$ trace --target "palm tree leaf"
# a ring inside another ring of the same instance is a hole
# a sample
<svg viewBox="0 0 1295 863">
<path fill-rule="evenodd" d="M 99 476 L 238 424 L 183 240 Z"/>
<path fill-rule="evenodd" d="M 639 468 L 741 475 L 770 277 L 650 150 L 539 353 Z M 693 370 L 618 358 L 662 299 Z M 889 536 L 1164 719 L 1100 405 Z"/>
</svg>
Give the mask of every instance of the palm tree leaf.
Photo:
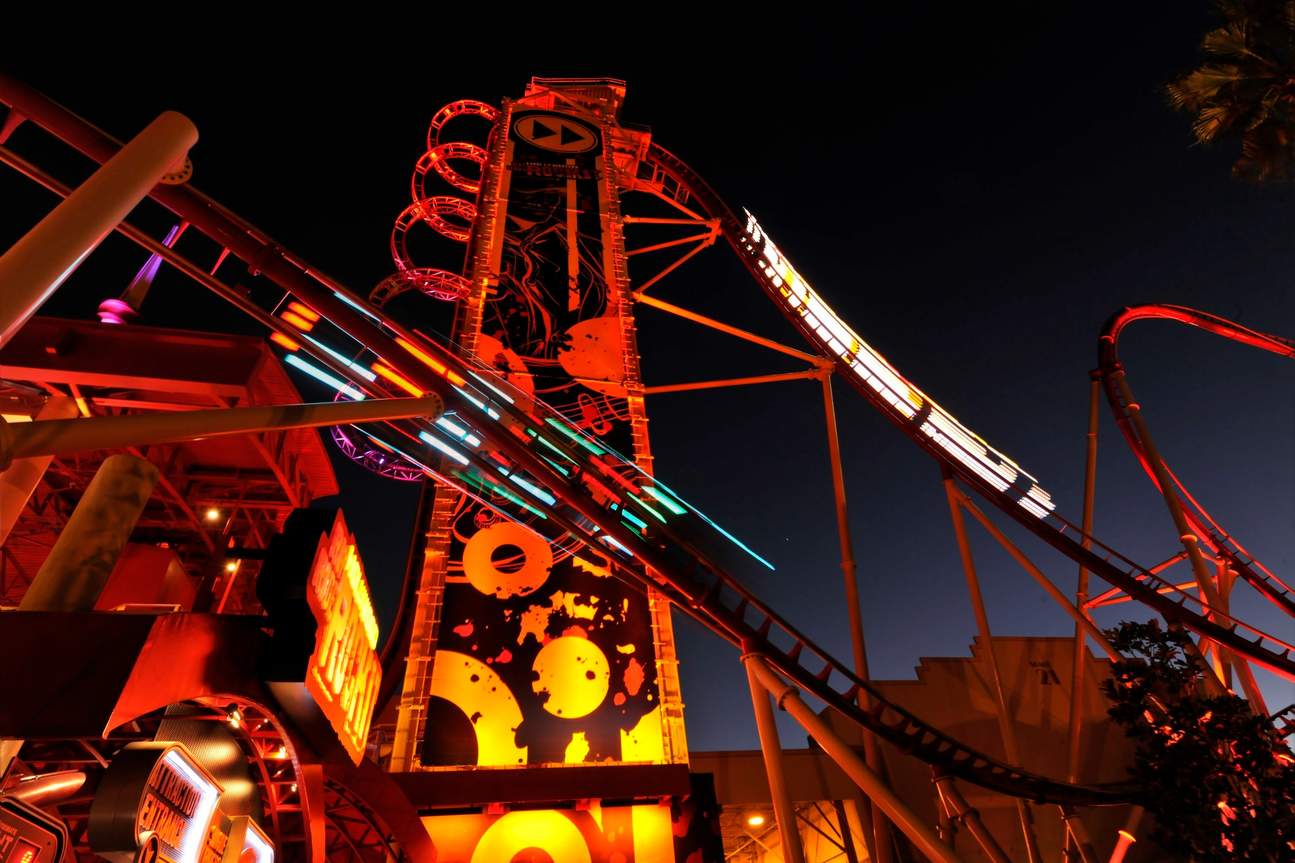
<svg viewBox="0 0 1295 863">
<path fill-rule="evenodd" d="M 1239 135 L 1242 151 L 1232 170 L 1248 180 L 1291 179 L 1295 170 L 1295 0 L 1215 0 L 1224 18 L 1223 23 L 1203 36 L 1202 49 L 1208 60 L 1165 86 L 1170 106 L 1193 114 L 1192 131 L 1198 142 L 1208 143 L 1229 135 Z"/>
</svg>

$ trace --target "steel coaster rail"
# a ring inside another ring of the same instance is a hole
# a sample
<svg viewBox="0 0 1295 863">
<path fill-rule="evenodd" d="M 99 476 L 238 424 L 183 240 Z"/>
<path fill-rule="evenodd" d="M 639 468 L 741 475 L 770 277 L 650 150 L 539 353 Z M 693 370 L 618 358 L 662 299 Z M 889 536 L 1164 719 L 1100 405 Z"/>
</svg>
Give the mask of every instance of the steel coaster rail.
<svg viewBox="0 0 1295 863">
<path fill-rule="evenodd" d="M 1087 537 L 1092 547 L 1084 548 L 1082 529 L 1053 512 L 1050 500 L 1028 474 L 976 436 L 922 393 L 848 328 L 791 267 L 750 214 L 742 221 L 693 170 L 659 145 L 652 144 L 644 172 L 654 182 L 670 177 L 672 188 L 688 189 L 687 202 L 720 221 L 721 231 L 753 277 L 799 331 L 866 398 L 910 438 L 990 502 L 1054 548 L 1165 617 L 1231 649 L 1286 678 L 1295 680 L 1295 646 L 1227 615 L 1115 552 L 1093 537 Z"/>
<path fill-rule="evenodd" d="M 447 406 L 466 415 L 501 420 L 477 425 L 481 434 L 499 453 L 557 494 L 552 504 L 529 507 L 550 513 L 557 526 L 603 551 L 598 539 L 605 536 L 642 565 L 620 559 L 620 565 L 639 581 L 661 589 L 680 607 L 739 648 L 745 639 L 776 669 L 854 721 L 906 751 L 961 778 L 1010 795 L 1071 804 L 1108 804 L 1129 799 L 1128 787 L 1074 786 L 1016 769 L 965 746 L 890 702 L 869 687 L 875 703 L 870 711 L 859 709 L 856 698 L 864 684 L 847 668 L 760 603 L 731 576 L 709 562 L 669 527 L 656 528 L 668 542 L 651 539 L 613 519 L 591 493 L 578 484 L 581 473 L 566 479 L 529 448 L 535 421 L 486 393 L 481 400 L 464 393 L 451 381 L 481 372 L 477 365 L 410 331 L 408 341 L 444 366 L 439 372 L 403 356 L 392 343 L 407 336 L 396 323 L 381 318 L 365 302 L 276 246 L 270 239 L 206 197 L 184 187 L 158 187 L 154 197 L 377 354 L 419 386 L 442 396 Z M 93 143 L 89 156 L 103 159 L 111 155 L 111 141 L 57 106 L 37 105 L 38 111 L 22 110 L 63 139 Z M 0 99 L 13 105 L 11 83 L 0 77 Z M 807 655 L 824 663 L 817 671 L 804 664 Z M 497 376 L 491 389 L 498 392 L 509 384 Z M 605 449 L 600 455 L 614 462 L 616 455 Z"/>
<path fill-rule="evenodd" d="M 1169 320 L 1200 329 L 1218 336 L 1290 359 L 1295 359 L 1295 343 L 1288 339 L 1254 330 L 1219 316 L 1182 306 L 1165 304 L 1149 304 L 1126 308 L 1112 317 L 1103 328 L 1098 344 L 1098 359 L 1108 403 L 1124 438 L 1153 484 L 1162 491 L 1147 448 L 1129 417 L 1128 406 L 1118 383 L 1120 375 L 1128 376 L 1118 354 L 1119 337 L 1129 324 L 1142 320 Z M 1258 592 L 1291 616 L 1295 616 L 1295 591 L 1248 552 L 1214 520 L 1166 464 L 1165 468 L 1178 490 L 1188 522 L 1197 535 L 1230 565 Z"/>
</svg>

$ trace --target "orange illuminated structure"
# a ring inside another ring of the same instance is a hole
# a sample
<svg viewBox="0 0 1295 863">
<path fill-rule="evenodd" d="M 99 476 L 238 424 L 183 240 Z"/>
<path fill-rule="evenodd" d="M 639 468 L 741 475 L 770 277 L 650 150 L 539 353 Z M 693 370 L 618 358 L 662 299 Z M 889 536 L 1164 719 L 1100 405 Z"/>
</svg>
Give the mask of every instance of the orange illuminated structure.
<svg viewBox="0 0 1295 863">
<path fill-rule="evenodd" d="M 358 764 L 363 754 L 381 679 L 381 669 L 377 656 L 378 627 L 355 542 L 339 512 L 330 534 L 322 538 L 308 577 L 308 602 L 318 624 L 315 648 L 311 656 L 306 686 L 329 720 L 351 758 Z"/>
<path fill-rule="evenodd" d="M 267 657 L 263 617 L 226 614 L 91 614 L 82 629 L 69 628 L 68 668 L 84 660 L 90 633 L 120 643 L 105 659 L 122 688 L 85 695 L 93 704 L 50 738 L 119 740 L 128 722 L 142 730 L 173 706 L 237 732 L 276 821 L 273 839 L 315 862 L 325 858 L 330 834 L 387 859 L 484 860 L 526 855 L 606 860 L 684 857 L 685 812 L 704 809 L 689 770 L 669 611 L 677 607 L 739 650 L 748 670 L 774 812 L 788 860 L 800 855 L 772 709 L 789 711 L 868 801 L 855 815 L 873 859 L 891 860 L 897 845 L 889 823 L 933 860 L 1002 853 L 954 782 L 1011 802 L 1020 843 L 1031 857 L 1061 854 L 1036 840 L 1044 804 L 1068 847 L 1087 857 L 1117 838 L 1087 836 L 1082 813 L 1130 802 L 1132 789 L 1082 775 L 1074 722 L 1067 775 L 1037 766 L 1010 712 L 1010 678 L 1002 673 L 963 519 L 969 513 L 1077 623 L 1074 692 L 1080 693 L 1085 639 L 1110 649 L 1087 616 L 1086 577 L 1100 577 L 1121 593 L 1197 634 L 1223 671 L 1253 663 L 1295 678 L 1291 644 L 1237 620 L 1212 583 L 1190 521 L 1212 525 L 1197 506 L 1184 508 L 1124 385 L 1117 398 L 1170 507 L 1203 596 L 1194 596 L 1098 542 L 1090 528 L 1063 520 L 1042 483 L 939 405 L 860 336 L 803 277 L 753 214 L 734 211 L 682 161 L 618 119 L 626 86 L 610 79 L 534 79 L 523 97 L 494 106 L 463 100 L 436 113 L 391 243 L 396 272 L 366 300 L 181 181 L 152 189 L 151 197 L 221 249 L 212 265 L 124 223 L 117 230 L 263 326 L 284 366 L 355 402 L 425 392 L 443 400 L 445 413 L 339 426 L 330 435 L 346 457 L 388 479 L 426 483 L 415 552 L 380 676 L 370 661 L 377 639 L 345 528 L 318 551 L 309 596 L 318 631 L 307 686 L 350 758 L 307 760 L 318 733 L 302 704 L 276 703 L 248 670 Z M 656 477 L 646 430 L 646 395 L 807 378 L 822 389 L 853 651 L 848 662 L 832 655 L 751 593 L 742 570 L 769 564 Z M 983 642 L 994 733 L 988 742 L 957 737 L 868 675 L 830 378 L 839 377 L 939 465 Z M 636 302 L 804 361 L 802 372 L 645 387 L 639 377 Z M 798 351 L 644 293 L 721 237 L 807 344 Z M 161 527 L 193 531 L 192 565 L 214 564 L 207 589 L 219 611 L 259 611 L 236 590 L 288 508 L 280 504 L 255 538 L 208 535 L 214 525 L 251 523 L 244 500 L 164 491 L 155 497 L 175 505 Z M 142 406 L 82 367 L 76 380 L 59 380 L 61 343 L 28 345 L 22 380 L 46 380 L 80 412 Z M 105 134 L 2 75 L 0 100 L 101 163 L 119 149 Z M 1080 597 L 1073 604 L 981 510 L 977 498 L 1080 565 Z M 926 802 L 940 801 L 934 822 L 886 779 L 880 746 L 935 770 Z M 395 297 L 410 292 L 456 302 L 453 340 L 430 337 Z M 462 274 L 414 261 L 406 235 L 425 228 L 466 246 Z M 72 190 L 1 145 L 0 160 L 62 195 Z M 24 743 L 20 760 L 34 770 L 61 763 L 43 739 Z M 1251 566 L 1218 530 L 1218 578 Z M 220 655 L 236 699 L 191 669 Z M 33 612 L 14 612 L 6 622 L 30 644 L 45 623 Z M 231 285 L 220 269 L 228 257 L 247 263 L 255 285 Z M 35 739 L 43 728 L 24 714 L 0 736 Z M 478 123 L 478 143 L 442 140 L 451 125 Z M 275 641 L 302 642 L 288 617 L 274 620 Z M 1277 581 L 1243 577 L 1284 607 Z M 192 661 L 163 673 L 162 646 Z M 328 818 L 328 811 L 353 813 L 354 836 Z M 434 193 L 437 176 L 473 200 Z M 824 704 L 830 721 L 804 707 L 802 693 Z M 272 458 L 281 490 L 292 488 L 291 476 Z M 315 453 L 317 441 L 286 445 L 286 452 Z M 364 734 L 374 696 L 380 719 Z M 144 687 L 151 671 L 165 686 Z"/>
<path fill-rule="evenodd" d="M 335 475 L 316 431 L 290 430 L 195 442 L 134 447 L 129 450 L 165 467 L 156 492 L 143 513 L 133 540 L 157 559 L 157 578 L 173 559 L 184 574 L 187 593 L 207 596 L 215 609 L 229 611 L 255 608 L 253 586 L 260 560 L 249 554 L 235 570 L 225 568 L 227 545 L 248 552 L 264 549 L 291 510 L 338 491 Z M 30 416 L 39 409 L 41 392 L 76 396 L 92 416 L 298 402 L 302 399 L 286 373 L 260 339 L 133 326 L 113 327 L 78 321 L 35 318 L 0 351 L 0 378 L 13 383 L 0 393 L 0 403 L 6 416 Z M 38 570 L 75 502 L 106 453 L 90 452 L 53 459 L 0 550 L 0 603 L 16 604 Z M 115 605 L 139 600 L 118 580 L 114 581 Z"/>
</svg>

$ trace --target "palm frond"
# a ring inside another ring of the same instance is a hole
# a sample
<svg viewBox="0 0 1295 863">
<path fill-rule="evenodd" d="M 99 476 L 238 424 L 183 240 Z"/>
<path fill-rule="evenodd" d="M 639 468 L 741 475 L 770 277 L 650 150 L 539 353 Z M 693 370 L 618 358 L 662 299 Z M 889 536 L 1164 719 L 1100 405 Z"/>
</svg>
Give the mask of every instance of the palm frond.
<svg viewBox="0 0 1295 863">
<path fill-rule="evenodd" d="M 1171 107 L 1193 114 L 1192 132 L 1199 143 L 1209 143 L 1233 135 L 1241 138 L 1241 153 L 1233 168 L 1235 175 L 1254 180 L 1295 179 L 1295 52 L 1295 0 L 1216 0 L 1224 23 L 1204 35 L 1201 47 L 1208 60 L 1165 86 Z"/>
</svg>

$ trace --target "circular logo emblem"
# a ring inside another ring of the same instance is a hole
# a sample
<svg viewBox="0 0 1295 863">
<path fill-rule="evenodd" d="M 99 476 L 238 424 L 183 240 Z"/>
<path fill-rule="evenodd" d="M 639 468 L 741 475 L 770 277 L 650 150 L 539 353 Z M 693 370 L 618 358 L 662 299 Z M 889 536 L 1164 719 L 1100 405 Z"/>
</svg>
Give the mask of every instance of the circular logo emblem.
<svg viewBox="0 0 1295 863">
<path fill-rule="evenodd" d="M 148 831 L 142 836 L 135 858 L 136 863 L 160 863 L 161 845 L 159 837 L 152 831 Z"/>
<path fill-rule="evenodd" d="M 523 140 L 539 148 L 557 153 L 572 154 L 587 152 L 596 146 L 598 138 L 594 129 L 582 122 L 566 116 L 554 114 L 527 114 L 516 120 L 513 127 L 515 134 Z"/>
</svg>

